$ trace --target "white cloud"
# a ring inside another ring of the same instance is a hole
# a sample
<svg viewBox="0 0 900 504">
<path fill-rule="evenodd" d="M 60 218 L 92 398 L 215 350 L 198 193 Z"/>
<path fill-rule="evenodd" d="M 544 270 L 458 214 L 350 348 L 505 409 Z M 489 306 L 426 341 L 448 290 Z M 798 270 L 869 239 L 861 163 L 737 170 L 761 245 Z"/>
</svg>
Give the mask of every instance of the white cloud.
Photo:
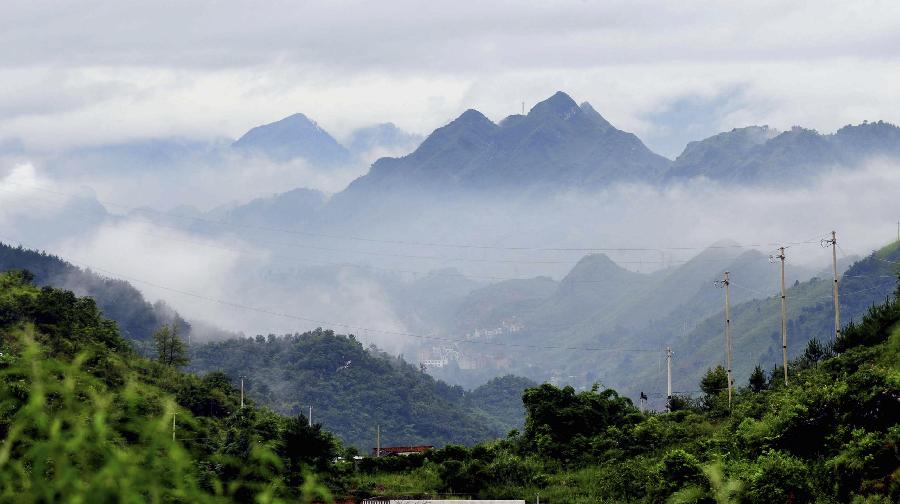
<svg viewBox="0 0 900 504">
<path fill-rule="evenodd" d="M 747 91 L 741 108 L 725 111 L 716 126 L 739 126 L 763 121 L 783 128 L 797 123 L 829 131 L 849 121 L 884 119 L 900 122 L 895 90 L 900 81 L 900 10 L 895 2 L 757 2 L 741 4 L 701 1 L 674 4 L 658 2 L 428 2 L 355 2 L 251 3 L 191 2 L 88 2 L 79 6 L 42 2 L 13 2 L 0 22 L 0 44 L 18 49 L 0 54 L 0 79 L 9 84 L 0 93 L 0 137 L 18 137 L 35 147 L 107 142 L 146 136 L 236 136 L 250 127 L 302 110 L 340 137 L 361 125 L 390 120 L 413 132 L 427 133 L 469 107 L 477 107 L 497 119 L 562 89 L 591 102 L 617 125 L 639 133 L 653 133 L 652 114 L 684 96 L 713 96 L 740 85 Z"/>
</svg>

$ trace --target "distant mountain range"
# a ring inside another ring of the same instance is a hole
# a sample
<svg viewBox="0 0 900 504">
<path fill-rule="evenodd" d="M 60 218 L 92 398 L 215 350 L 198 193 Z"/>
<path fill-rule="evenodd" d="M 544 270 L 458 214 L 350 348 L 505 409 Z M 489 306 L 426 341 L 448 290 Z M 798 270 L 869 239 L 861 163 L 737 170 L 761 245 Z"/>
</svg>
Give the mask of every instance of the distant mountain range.
<svg viewBox="0 0 900 504">
<path fill-rule="evenodd" d="M 409 184 L 445 190 L 456 188 L 475 190 L 491 190 L 499 187 L 568 186 L 602 186 L 617 181 L 657 181 L 664 173 L 670 161 L 653 153 L 635 135 L 617 130 L 587 103 L 578 106 L 566 93 L 558 92 L 548 99 L 537 104 L 525 115 L 512 115 L 496 124 L 476 110 L 468 110 L 447 125 L 436 130 L 411 154 L 402 158 L 384 158 L 377 161 L 368 174 L 352 183 L 346 192 L 350 199 L 365 191 L 382 191 Z"/>
<path fill-rule="evenodd" d="M 845 126 L 833 134 L 823 135 L 813 130 L 796 127 L 782 133 L 762 125 L 736 129 L 696 142 L 691 142 L 671 166 L 667 175 L 669 179 L 703 177 L 724 182 L 772 184 L 776 182 L 795 181 L 834 169 L 852 167 L 874 157 L 883 156 L 900 157 L 900 128 L 891 124 L 878 121 L 854 126 Z"/>
<path fill-rule="evenodd" d="M 415 149 L 421 141 L 420 136 L 402 130 L 392 123 L 381 123 L 359 128 L 351 132 L 346 146 L 338 142 L 333 136 L 305 114 L 296 113 L 277 121 L 252 128 L 236 140 L 221 138 L 198 140 L 176 137 L 138 139 L 119 143 L 74 148 L 48 155 L 42 165 L 52 173 L 60 175 L 70 175 L 74 172 L 97 174 L 148 173 L 178 170 L 188 171 L 199 168 L 221 166 L 237 161 L 249 162 L 248 169 L 252 169 L 254 160 L 282 163 L 300 160 L 315 168 L 326 169 L 371 163 L 373 156 L 403 155 Z M 23 148 L 18 147 L 17 154 L 28 154 Z"/>
<path fill-rule="evenodd" d="M 757 185 L 794 184 L 831 171 L 853 169 L 876 157 L 900 157 L 900 128 L 888 123 L 876 122 L 844 127 L 831 135 L 797 127 L 783 133 L 763 125 L 740 128 L 688 144 L 674 162 L 652 152 L 636 135 L 617 129 L 588 103 L 579 104 L 566 94 L 559 91 L 523 115 L 510 115 L 496 124 L 476 110 L 469 109 L 448 124 L 433 131 L 413 152 L 401 157 L 383 157 L 374 162 L 368 171 L 316 211 L 316 219 L 329 228 L 360 219 L 359 228 L 365 228 L 375 215 L 381 222 L 407 214 L 410 206 L 428 206 L 431 198 L 458 195 L 527 195 L 543 197 L 567 190 L 588 191 L 623 182 L 665 185 L 700 177 L 724 184 Z M 262 150 L 271 148 L 277 158 L 284 148 L 297 154 L 300 143 L 267 147 L 270 138 L 303 138 L 304 149 L 321 144 L 321 155 L 331 159 L 346 156 L 333 139 L 305 116 L 296 115 L 276 123 L 256 128 L 236 143 L 242 145 L 257 137 Z M 408 137 L 392 127 L 384 126 L 359 132 L 351 143 L 358 152 L 372 143 L 366 139 L 383 138 L 387 144 Z M 298 131 L 293 136 L 283 134 L 285 129 Z M 305 211 L 297 208 L 295 216 Z"/>
</svg>

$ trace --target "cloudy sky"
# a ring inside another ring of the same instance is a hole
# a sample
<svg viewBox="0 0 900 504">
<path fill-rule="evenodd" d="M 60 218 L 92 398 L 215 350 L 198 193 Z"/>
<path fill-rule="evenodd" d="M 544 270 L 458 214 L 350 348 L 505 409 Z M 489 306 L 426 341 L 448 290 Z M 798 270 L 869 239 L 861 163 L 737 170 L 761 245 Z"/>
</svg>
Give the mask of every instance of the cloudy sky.
<svg viewBox="0 0 900 504">
<path fill-rule="evenodd" d="M 799 124 L 825 131 L 865 120 L 900 120 L 900 3 L 893 1 L 726 2 L 562 1 L 505 2 L 417 1 L 364 2 L 346 1 L 139 1 L 4 1 L 0 23 L 0 129 L 0 146 L 18 140 L 34 151 L 159 136 L 236 137 L 252 126 L 302 110 L 340 138 L 359 126 L 389 120 L 412 132 L 427 133 L 471 107 L 497 120 L 560 90 L 589 102 L 617 126 L 638 133 L 652 147 L 669 157 L 678 154 L 686 141 L 753 122 L 783 128 Z"/>
</svg>

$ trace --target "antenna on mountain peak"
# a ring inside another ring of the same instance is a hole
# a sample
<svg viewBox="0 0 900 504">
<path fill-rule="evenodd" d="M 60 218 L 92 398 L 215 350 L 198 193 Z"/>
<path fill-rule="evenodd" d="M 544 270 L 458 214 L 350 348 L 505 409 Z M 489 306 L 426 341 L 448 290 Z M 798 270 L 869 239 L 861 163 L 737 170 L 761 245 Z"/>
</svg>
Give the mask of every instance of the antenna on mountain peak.
<svg viewBox="0 0 900 504">
<path fill-rule="evenodd" d="M 525 115 L 525 103 L 523 100 L 521 103 L 522 111 L 522 115 Z"/>
</svg>

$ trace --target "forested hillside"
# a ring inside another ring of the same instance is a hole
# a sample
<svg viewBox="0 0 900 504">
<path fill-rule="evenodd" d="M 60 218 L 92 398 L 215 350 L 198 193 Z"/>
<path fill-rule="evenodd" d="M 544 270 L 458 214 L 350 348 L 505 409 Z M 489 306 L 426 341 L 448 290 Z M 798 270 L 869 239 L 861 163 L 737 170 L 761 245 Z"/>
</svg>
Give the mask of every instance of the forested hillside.
<svg viewBox="0 0 900 504">
<path fill-rule="evenodd" d="M 0 502 L 252 502 L 294 501 L 301 495 L 328 495 L 314 481 L 317 472 L 324 481 L 337 473 L 332 461 L 340 445 L 317 425 L 309 428 L 305 417 L 284 417 L 249 404 L 241 409 L 238 394 L 226 376 L 215 372 L 201 378 L 137 355 L 120 335 L 115 323 L 103 317 L 92 299 L 49 287 L 35 288 L 28 273 L 12 272 L 0 274 L 0 435 L 3 439 L 0 455 Z"/>
<path fill-rule="evenodd" d="M 819 341 L 807 346 L 801 357 L 791 360 L 789 385 L 784 383 L 780 369 L 769 375 L 758 369 L 749 381 L 741 383 L 732 405 L 728 404 L 725 373 L 721 368 L 709 372 L 698 385 L 704 392 L 698 399 L 675 396 L 670 413 L 644 412 L 609 388 L 580 392 L 547 384 L 526 390 L 523 399 L 527 414 L 524 430 L 497 441 L 468 449 L 453 447 L 396 465 L 379 464 L 356 476 L 357 485 L 381 494 L 426 495 L 450 491 L 487 498 L 517 498 L 553 504 L 592 504 L 600 502 L 689 503 L 857 503 L 884 504 L 900 501 L 900 300 L 895 297 L 845 328 L 842 339 L 834 342 L 828 329 L 818 334 Z"/>
<path fill-rule="evenodd" d="M 339 442 L 301 414 L 288 417 L 255 406 L 252 399 L 241 409 L 239 395 L 226 374 L 213 372 L 201 377 L 180 372 L 177 365 L 138 356 L 91 299 L 49 287 L 35 288 L 28 273 L 11 271 L 0 276 L 0 428 L 4 447 L 0 461 L 0 499 L 9 501 L 108 500 L 290 502 L 301 496 L 355 500 L 377 494 L 429 496 L 448 494 L 497 498 L 531 498 L 539 493 L 544 503 L 648 502 L 895 503 L 900 494 L 900 300 L 896 296 L 847 326 L 840 341 L 831 340 L 829 330 L 790 363 L 790 383 L 785 385 L 780 369 L 768 375 L 758 369 L 728 404 L 723 370 L 711 370 L 699 384 L 705 395 L 697 399 L 674 396 L 671 413 L 643 412 L 610 388 L 580 392 L 547 384 L 526 389 L 522 397 L 526 419 L 523 426 L 502 439 L 467 448 L 453 445 L 421 455 L 344 462 Z M 312 342 L 290 358 L 316 358 L 319 366 L 302 377 L 331 392 L 327 382 L 363 361 L 362 381 L 395 367 L 407 374 L 420 372 L 391 357 L 356 353 L 335 368 L 323 349 L 366 352 L 356 341 L 321 331 L 298 337 L 235 340 L 234 345 L 252 350 L 260 362 L 279 362 L 274 348 Z M 513 403 L 495 399 L 528 384 L 516 378 L 503 378 L 462 397 L 468 407 L 510 411 Z M 451 389 L 417 375 L 407 383 L 411 394 Z M 451 413 L 443 421 L 460 420 Z"/>
<path fill-rule="evenodd" d="M 781 364 L 780 297 L 774 296 L 737 304 L 732 311 L 734 342 L 734 367 L 736 379 L 745 380 L 757 364 L 769 370 Z M 843 322 L 859 321 L 872 305 L 880 304 L 890 297 L 895 288 L 897 275 L 900 270 L 900 242 L 896 242 L 875 252 L 850 266 L 840 279 L 840 299 Z M 786 291 L 788 319 L 789 356 L 793 358 L 801 355 L 808 342 L 815 339 L 822 343 L 834 330 L 834 315 L 831 277 L 812 279 L 806 282 L 797 282 Z M 724 315 L 721 311 L 700 324 L 683 338 L 675 339 L 671 344 L 679 353 L 675 361 L 676 390 L 692 390 L 705 369 L 712 363 L 721 360 L 724 328 Z"/>
<path fill-rule="evenodd" d="M 105 316 L 116 321 L 124 338 L 141 342 L 150 342 L 153 332 L 161 326 L 177 319 L 184 335 L 191 327 L 169 307 L 162 302 L 154 304 L 147 302 L 139 291 L 125 281 L 106 278 L 89 271 L 78 268 L 54 255 L 0 243 L 0 271 L 19 269 L 31 272 L 35 283 L 40 286 L 52 286 L 71 290 L 77 294 L 89 296 L 94 299 L 97 305 Z"/>
<path fill-rule="evenodd" d="M 347 442 L 366 452 L 375 446 L 376 427 L 380 426 L 383 445 L 426 444 L 440 446 L 449 443 L 470 444 L 505 435 L 509 430 L 523 426 L 524 411 L 517 407 L 521 392 L 533 382 L 512 377 L 495 380 L 471 392 L 434 379 L 419 368 L 404 361 L 402 357 L 390 356 L 372 347 L 366 348 L 352 335 L 344 336 L 322 329 L 303 334 L 234 339 L 192 346 L 190 370 L 200 373 L 220 371 L 235 379 L 244 375 L 247 395 L 285 414 L 297 414 L 313 408 L 313 418 Z"/>
</svg>

